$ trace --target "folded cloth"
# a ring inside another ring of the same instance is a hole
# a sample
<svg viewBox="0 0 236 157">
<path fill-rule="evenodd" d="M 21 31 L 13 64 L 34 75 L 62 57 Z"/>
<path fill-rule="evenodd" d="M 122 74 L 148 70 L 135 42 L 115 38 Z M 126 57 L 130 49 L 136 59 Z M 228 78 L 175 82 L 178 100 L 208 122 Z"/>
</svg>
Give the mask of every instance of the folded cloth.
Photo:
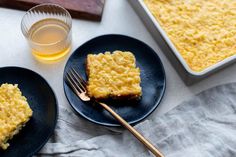
<svg viewBox="0 0 236 157">
<path fill-rule="evenodd" d="M 151 120 L 147 120 L 134 127 L 159 148 L 166 157 L 236 157 L 236 83 L 231 83 L 212 88 L 202 92 L 189 100 L 184 102 L 164 115 L 155 117 Z M 54 135 L 51 139 L 39 153 L 38 156 L 49 156 L 64 157 L 64 156 L 79 157 L 148 157 L 153 155 L 149 151 L 132 136 L 129 132 L 125 131 L 119 133 L 105 129 L 96 125 L 92 125 L 86 122 L 79 121 L 77 117 L 68 110 L 64 109 L 60 109 L 61 115 Z"/>
</svg>

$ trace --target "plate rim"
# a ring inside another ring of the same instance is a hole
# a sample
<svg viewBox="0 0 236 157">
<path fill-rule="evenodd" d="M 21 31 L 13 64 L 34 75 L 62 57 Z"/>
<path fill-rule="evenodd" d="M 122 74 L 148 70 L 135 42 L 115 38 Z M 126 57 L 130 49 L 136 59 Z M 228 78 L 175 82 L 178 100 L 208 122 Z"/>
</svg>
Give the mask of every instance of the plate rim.
<svg viewBox="0 0 236 157">
<path fill-rule="evenodd" d="M 42 78 L 43 82 L 44 80 L 45 82 L 51 90 L 55 100 L 55 118 L 53 128 L 50 133 L 49 133 L 47 138 L 42 143 L 39 147 L 27 155 L 25 155 L 30 157 L 34 155 L 39 152 L 48 141 L 52 135 L 53 135 L 56 128 L 56 127 L 58 120 L 58 115 L 59 111 L 58 102 L 56 95 L 53 89 L 46 79 L 43 77 L 38 73 L 30 69 L 24 67 L 16 66 L 1 66 L 0 68 L 0 72 L 3 69 L 19 69 L 31 72 L 32 73 L 33 73 Z"/>
<path fill-rule="evenodd" d="M 68 94 L 67 96 L 65 87 L 66 83 L 65 78 L 66 68 L 68 65 L 71 58 L 76 52 L 79 49 L 84 45 L 89 43 L 90 42 L 99 38 L 101 38 L 111 36 L 128 38 L 132 40 L 134 40 L 141 43 L 149 48 L 154 55 L 159 59 L 161 67 L 162 70 L 164 75 L 163 74 L 164 81 L 162 91 L 158 100 L 155 104 L 153 108 L 147 113 L 142 117 L 130 122 L 127 122 L 131 125 L 134 125 L 141 122 L 149 116 L 154 112 L 161 102 L 165 94 L 166 88 L 166 74 L 163 63 L 162 62 L 159 56 L 149 45 L 142 41 L 133 37 L 127 35 L 119 34 L 105 34 L 97 36 L 94 37 L 89 39 L 76 48 L 70 55 L 68 58 L 64 67 L 63 76 L 63 85 L 64 93 L 68 102 L 72 108 L 76 113 L 78 115 L 88 121 L 102 126 L 111 127 L 121 127 L 122 125 L 118 123 L 119 124 L 114 124 L 103 122 L 99 122 L 93 119 L 88 117 L 81 112 L 81 111 L 76 109 L 72 104 L 69 99 Z M 83 103 L 81 100 L 80 101 Z"/>
</svg>

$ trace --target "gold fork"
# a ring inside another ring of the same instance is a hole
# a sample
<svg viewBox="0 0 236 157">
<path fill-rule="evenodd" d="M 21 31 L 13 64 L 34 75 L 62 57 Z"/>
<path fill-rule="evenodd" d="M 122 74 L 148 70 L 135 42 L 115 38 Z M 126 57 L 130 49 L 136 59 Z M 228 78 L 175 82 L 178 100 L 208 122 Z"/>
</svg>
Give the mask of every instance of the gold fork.
<svg viewBox="0 0 236 157">
<path fill-rule="evenodd" d="M 135 129 L 126 121 L 114 111 L 109 106 L 104 103 L 100 102 L 96 102 L 99 104 L 112 115 L 115 119 L 119 121 L 121 125 L 122 125 L 127 129 L 142 143 L 157 157 L 164 157 L 164 155 L 152 144 Z M 72 68 L 66 72 L 66 78 L 67 82 L 73 90 L 78 97 L 83 101 L 89 101 L 91 100 L 89 96 L 87 95 L 86 84 L 87 84 L 79 74 L 74 68 Z"/>
</svg>

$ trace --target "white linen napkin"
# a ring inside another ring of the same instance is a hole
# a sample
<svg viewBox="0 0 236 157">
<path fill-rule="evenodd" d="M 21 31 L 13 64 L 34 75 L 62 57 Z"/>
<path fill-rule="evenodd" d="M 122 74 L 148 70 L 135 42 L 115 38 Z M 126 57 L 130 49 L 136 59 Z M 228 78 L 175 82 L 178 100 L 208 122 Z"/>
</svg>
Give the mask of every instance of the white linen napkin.
<svg viewBox="0 0 236 157">
<path fill-rule="evenodd" d="M 156 117 L 150 120 L 146 120 L 134 127 L 140 132 L 160 149 L 166 157 L 236 157 L 236 83 L 231 83 L 212 88 L 202 92 L 189 100 L 182 103 L 178 106 L 162 116 Z M 81 121 L 72 111 L 68 109 L 60 108 L 60 114 L 55 133 L 50 140 L 39 153 L 37 156 L 48 156 L 63 157 L 67 156 L 76 157 L 146 157 L 152 156 L 150 152 L 145 149 L 128 131 L 117 132 L 105 128 L 85 121 Z"/>
</svg>

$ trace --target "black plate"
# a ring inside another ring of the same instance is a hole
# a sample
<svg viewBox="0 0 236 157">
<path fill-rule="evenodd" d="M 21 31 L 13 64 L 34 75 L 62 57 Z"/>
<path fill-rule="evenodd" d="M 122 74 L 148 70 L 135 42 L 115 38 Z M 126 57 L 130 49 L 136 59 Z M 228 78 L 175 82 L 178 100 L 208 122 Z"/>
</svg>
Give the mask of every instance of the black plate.
<svg viewBox="0 0 236 157">
<path fill-rule="evenodd" d="M 0 157 L 29 157 L 33 155 L 38 152 L 47 141 L 53 132 L 56 124 L 58 111 L 57 110 L 57 101 L 54 93 L 47 82 L 38 74 L 30 70 L 18 67 L 5 67 L 0 69 L 0 84 L 5 83 L 18 84 L 18 86 L 27 100 L 30 106 L 33 111 L 33 116 L 23 129 L 20 132 L 20 133 L 13 137 L 13 139 L 9 141 L 10 145 L 6 151 L 0 150 Z"/>
<path fill-rule="evenodd" d="M 85 68 L 85 64 L 86 56 L 91 53 L 95 53 L 96 54 L 101 52 L 119 50 L 126 51 L 130 51 L 136 56 L 137 65 L 141 70 L 141 83 L 143 95 L 141 100 L 136 102 L 127 101 L 123 102 L 108 102 L 109 105 L 120 115 L 131 124 L 134 124 L 141 121 L 153 112 L 159 104 L 164 94 L 166 81 L 165 80 L 165 74 L 162 63 L 158 56 L 149 46 L 142 42 L 136 39 L 127 36 L 119 35 L 104 35 L 95 38 L 85 43 L 76 50 L 70 57 L 65 67 L 64 76 L 66 71 L 71 67 L 79 67 L 81 75 L 86 79 Z M 82 102 L 74 93 L 70 87 L 69 87 L 64 78 L 64 88 L 65 94 L 69 102 L 73 109 L 83 117 L 95 123 L 107 126 L 119 126 L 120 124 L 107 112 L 100 107 L 101 106 L 96 106 Z"/>
</svg>

